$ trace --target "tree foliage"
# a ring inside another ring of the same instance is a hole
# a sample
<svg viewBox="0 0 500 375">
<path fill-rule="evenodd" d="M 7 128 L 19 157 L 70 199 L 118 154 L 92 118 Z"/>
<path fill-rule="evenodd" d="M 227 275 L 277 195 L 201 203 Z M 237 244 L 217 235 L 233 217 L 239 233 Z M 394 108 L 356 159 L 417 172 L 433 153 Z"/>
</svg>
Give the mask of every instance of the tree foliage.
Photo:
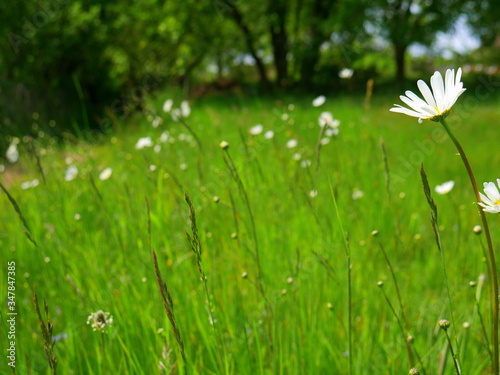
<svg viewBox="0 0 500 375">
<path fill-rule="evenodd" d="M 57 121 L 63 128 L 82 127 L 99 127 L 106 111 L 119 119 L 126 117 L 136 108 L 141 108 L 144 97 L 159 88 L 172 84 L 182 85 L 187 92 L 196 79 L 231 79 L 243 84 L 257 83 L 264 89 L 294 87 L 311 90 L 321 87 L 333 89 L 341 85 L 337 74 L 341 68 L 354 67 L 358 78 L 373 76 L 382 72 L 395 71 L 398 79 L 404 79 L 407 50 L 412 43 L 431 44 L 437 32 L 449 30 L 463 9 L 467 9 L 471 23 L 484 42 L 489 43 L 496 38 L 499 7 L 496 0 L 469 1 L 460 0 L 265 0 L 257 2 L 246 0 L 215 0 L 210 2 L 145 0 L 140 2 L 92 0 L 46 0 L 37 2 L 1 2 L 0 7 L 0 33 L 6 37 L 0 45 L 0 110 L 6 131 L 24 133 L 30 126 L 32 112 L 39 112 Z M 393 62 L 387 59 L 392 48 Z"/>
</svg>

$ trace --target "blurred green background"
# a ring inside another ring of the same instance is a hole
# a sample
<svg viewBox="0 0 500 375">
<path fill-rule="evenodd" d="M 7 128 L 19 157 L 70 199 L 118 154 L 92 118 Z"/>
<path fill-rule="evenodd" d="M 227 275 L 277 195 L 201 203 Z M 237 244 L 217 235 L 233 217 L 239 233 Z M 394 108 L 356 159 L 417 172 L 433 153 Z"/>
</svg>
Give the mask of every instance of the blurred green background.
<svg viewBox="0 0 500 375">
<path fill-rule="evenodd" d="M 56 137 L 66 130 L 74 132 L 83 129 L 108 132 L 119 119 L 126 119 L 135 110 L 142 110 L 145 98 L 168 89 L 179 90 L 184 98 L 221 93 L 249 95 L 272 93 L 281 90 L 332 94 L 348 91 L 364 91 L 367 79 L 374 79 L 379 90 L 405 80 L 449 63 L 482 64 L 479 74 L 498 61 L 500 6 L 497 0 L 441 0 L 429 1 L 389 0 L 261 0 L 160 1 L 152 0 L 139 1 L 27 1 L 3 2 L 0 6 L 0 119 L 3 136 L 35 135 L 41 130 Z M 438 42 L 454 36 L 459 48 L 450 47 L 446 49 Z M 38 124 L 32 127 L 34 112 Z"/>
</svg>

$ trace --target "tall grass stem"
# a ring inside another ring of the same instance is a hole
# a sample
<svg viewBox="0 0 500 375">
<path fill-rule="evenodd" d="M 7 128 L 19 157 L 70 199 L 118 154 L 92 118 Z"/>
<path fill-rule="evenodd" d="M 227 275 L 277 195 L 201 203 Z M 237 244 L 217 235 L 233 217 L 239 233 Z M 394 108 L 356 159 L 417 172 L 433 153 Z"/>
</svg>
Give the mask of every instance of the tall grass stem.
<svg viewBox="0 0 500 375">
<path fill-rule="evenodd" d="M 483 227 L 487 243 L 491 271 L 493 284 L 492 293 L 492 302 L 493 310 L 492 325 L 493 323 L 492 335 L 494 359 L 493 364 L 493 374 L 498 375 L 500 369 L 499 356 L 499 301 L 499 294 L 498 277 L 495 256 L 490 232 L 485 213 L 478 204 L 478 210 L 481 217 Z M 457 149 L 465 167 L 478 203 L 481 199 L 475 177 L 467 157 L 460 143 L 452 132 L 444 119 L 441 119 L 441 123 L 445 130 Z"/>
</svg>

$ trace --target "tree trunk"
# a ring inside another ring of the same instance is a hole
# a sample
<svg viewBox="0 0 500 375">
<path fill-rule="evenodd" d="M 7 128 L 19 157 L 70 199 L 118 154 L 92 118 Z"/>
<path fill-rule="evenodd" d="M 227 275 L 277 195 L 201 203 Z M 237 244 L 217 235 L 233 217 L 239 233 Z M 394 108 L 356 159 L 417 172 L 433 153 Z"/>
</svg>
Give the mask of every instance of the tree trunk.
<svg viewBox="0 0 500 375">
<path fill-rule="evenodd" d="M 333 9 L 337 4 L 337 0 L 314 0 L 311 17 L 309 24 L 309 31 L 310 41 L 308 45 L 305 45 L 302 51 L 302 56 L 299 67 L 300 77 L 300 82 L 301 86 L 308 89 L 312 87 L 314 80 L 316 67 L 320 59 L 320 48 L 323 42 L 329 39 L 330 35 L 325 33 L 321 28 L 321 24 L 325 22 L 329 17 Z"/>
<path fill-rule="evenodd" d="M 254 38 L 248 26 L 243 19 L 243 15 L 233 2 L 230 14 L 232 18 L 236 24 L 241 30 L 244 36 L 247 47 L 249 52 L 254 59 L 259 76 L 261 84 L 266 88 L 270 88 L 270 82 L 267 76 L 267 72 L 264 64 L 262 60 L 258 55 L 255 46 Z"/>
<path fill-rule="evenodd" d="M 314 39 L 308 47 L 303 51 L 303 55 L 300 68 L 300 84 L 303 88 L 310 89 L 314 83 L 313 81 L 315 74 L 316 66 L 319 60 L 320 54 L 319 48 L 322 42 L 318 40 L 320 38 L 314 37 Z"/>
<path fill-rule="evenodd" d="M 286 16 L 287 10 L 286 5 L 286 1 L 280 1 L 270 0 L 269 5 L 269 16 L 270 18 L 269 25 L 273 50 L 273 55 L 276 72 L 276 82 L 278 87 L 282 87 L 285 86 L 288 78 L 288 65 L 287 61 L 288 47 L 288 40 L 286 28 Z"/>
<path fill-rule="evenodd" d="M 396 80 L 398 84 L 403 85 L 405 81 L 406 75 L 406 69 L 405 56 L 407 48 L 407 45 L 396 42 L 394 44 L 394 49 L 396 68 Z"/>
</svg>

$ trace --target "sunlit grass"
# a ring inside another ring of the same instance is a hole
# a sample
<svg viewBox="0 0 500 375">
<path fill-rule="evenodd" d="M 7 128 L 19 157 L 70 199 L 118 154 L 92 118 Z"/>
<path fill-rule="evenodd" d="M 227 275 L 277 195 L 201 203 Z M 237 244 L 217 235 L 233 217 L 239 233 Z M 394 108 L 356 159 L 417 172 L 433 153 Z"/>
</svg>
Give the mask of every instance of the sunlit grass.
<svg viewBox="0 0 500 375">
<path fill-rule="evenodd" d="M 448 195 L 434 194 L 457 326 L 448 331 L 461 357 L 464 374 L 483 374 L 491 366 L 474 301 L 476 290 L 468 285 L 486 271 L 480 237 L 471 230 L 481 222 L 458 157 L 448 139 L 433 136 L 436 125 L 390 114 L 393 98 L 375 96 L 369 111 L 364 111 L 363 98 L 350 97 L 328 98 L 323 107 L 312 107 L 312 97 L 276 100 L 208 99 L 191 101 L 191 115 L 185 120 L 201 140 L 202 151 L 184 126 L 162 111 L 164 97 L 150 104 L 152 109 L 165 120 L 156 129 L 142 114 L 129 119 L 130 125 L 102 142 L 53 145 L 36 142 L 47 182 L 23 191 L 22 181 L 42 180 L 35 161 L 20 144 L 20 162 L 9 166 L 2 175 L 3 183 L 17 203 L 38 247 L 26 239 L 24 225 L 4 193 L 0 202 L 0 240 L 2 267 L 14 259 L 17 266 L 17 373 L 50 373 L 33 301 L 33 291 L 47 302 L 54 335 L 64 334 L 54 347 L 60 374 L 146 374 L 161 373 L 220 374 L 347 374 L 350 354 L 354 374 L 407 373 L 411 368 L 398 324 L 377 285 L 378 280 L 399 314 L 395 287 L 379 244 L 384 246 L 398 280 L 411 334 L 428 374 L 438 374 L 440 355 L 446 351 L 446 337 L 439 333 L 438 320 L 451 320 L 440 256 L 436 248 L 418 168 L 423 161 L 431 188 L 452 179 L 456 185 Z M 495 181 L 500 155 L 486 151 L 495 148 L 495 122 L 500 112 L 492 103 L 479 103 L 475 110 L 459 105 L 449 117 L 450 125 L 459 113 L 471 113 L 454 132 L 462 139 L 479 181 Z M 163 306 L 149 247 L 146 198 L 150 205 L 151 245 L 157 254 L 160 270 L 172 296 L 176 321 L 185 346 L 185 365 Z M 320 131 L 317 118 L 325 110 L 341 121 L 339 134 L 321 147 L 321 163 L 316 171 L 316 148 Z M 352 270 L 352 353 L 348 353 L 348 300 L 344 235 L 337 219 L 332 193 L 335 197 L 350 247 Z M 199 261 L 185 235 L 192 229 L 184 193 L 188 193 L 196 213 L 197 234 L 204 250 Z M 85 323 L 90 313 L 100 310 L 112 313 L 113 325 L 103 334 Z M 255 234 L 245 196 L 224 160 L 223 140 L 228 142 L 230 155 L 246 193 L 255 223 Z M 384 138 L 391 178 L 388 193 L 380 137 Z M 140 137 L 151 137 L 154 146 L 137 150 L 135 146 Z M 64 181 L 67 167 L 76 165 L 78 172 L 73 181 Z M 488 326 L 490 318 L 487 299 L 478 302 Z M 252 136 L 248 131 L 257 124 L 263 124 L 263 133 Z M 98 176 L 107 168 L 112 168 L 112 175 L 103 181 Z M 454 373 L 453 362 L 448 357 L 444 373 Z M 200 279 L 199 262 L 203 264 L 207 289 Z M 491 227 L 495 243 L 498 225 L 492 216 Z M 261 272 L 255 258 L 256 240 L 258 244 Z M 2 298 L 6 300 L 6 280 L 2 277 Z M 170 132 L 167 142 L 159 141 L 164 130 Z M 298 140 L 295 148 L 285 146 L 290 139 Z M 275 132 L 271 140 L 263 136 L 267 130 Z M 2 373 L 8 371 L 5 359 L 0 365 Z M 364 192 L 360 198 L 352 199 L 355 191 Z M 207 305 L 206 290 L 210 293 L 211 308 Z"/>
</svg>

